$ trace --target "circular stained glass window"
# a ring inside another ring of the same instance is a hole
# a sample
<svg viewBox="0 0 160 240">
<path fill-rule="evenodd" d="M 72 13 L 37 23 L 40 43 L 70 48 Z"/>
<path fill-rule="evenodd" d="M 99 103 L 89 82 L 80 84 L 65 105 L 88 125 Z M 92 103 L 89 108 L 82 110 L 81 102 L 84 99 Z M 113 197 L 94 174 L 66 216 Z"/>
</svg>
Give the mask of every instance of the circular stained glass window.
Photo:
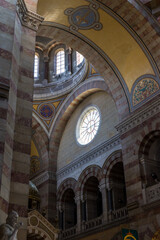
<svg viewBox="0 0 160 240">
<path fill-rule="evenodd" d="M 85 145 L 91 142 L 97 133 L 99 128 L 100 122 L 100 115 L 99 111 L 96 107 L 92 106 L 91 106 L 84 111 L 80 117 L 79 121 L 78 122 L 76 131 L 77 135 L 77 140 L 81 145 Z"/>
</svg>

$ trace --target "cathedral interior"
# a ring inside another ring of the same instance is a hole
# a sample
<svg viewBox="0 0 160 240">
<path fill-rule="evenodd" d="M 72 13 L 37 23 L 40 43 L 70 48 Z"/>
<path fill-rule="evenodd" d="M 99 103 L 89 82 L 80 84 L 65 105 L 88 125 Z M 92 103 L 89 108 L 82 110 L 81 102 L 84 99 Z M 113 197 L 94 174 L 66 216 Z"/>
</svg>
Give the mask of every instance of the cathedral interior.
<svg viewBox="0 0 160 240">
<path fill-rule="evenodd" d="M 160 0 L 20 0 L 0 0 L 0 225 L 4 223 L 9 213 L 13 210 L 17 212 L 23 225 L 18 232 L 17 240 L 120 240 L 124 239 L 145 240 L 160 240 L 160 234 Z M 124 230 L 129 232 L 123 236 Z"/>
</svg>

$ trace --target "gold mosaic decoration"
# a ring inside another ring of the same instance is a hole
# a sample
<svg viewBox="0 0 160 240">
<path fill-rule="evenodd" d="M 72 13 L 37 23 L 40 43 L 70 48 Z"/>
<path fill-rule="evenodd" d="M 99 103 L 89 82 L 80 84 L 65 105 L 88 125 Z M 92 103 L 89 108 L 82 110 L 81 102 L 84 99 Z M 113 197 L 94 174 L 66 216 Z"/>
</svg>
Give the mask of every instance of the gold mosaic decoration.
<svg viewBox="0 0 160 240">
<path fill-rule="evenodd" d="M 154 235 L 152 239 L 153 240 L 160 240 L 160 230 L 158 230 Z"/>
<path fill-rule="evenodd" d="M 133 93 L 133 106 L 134 106 L 145 100 L 147 98 L 154 94 L 155 92 L 159 90 L 159 86 L 157 82 L 155 80 L 151 79 L 143 79 L 139 81 L 135 87 Z"/>
<path fill-rule="evenodd" d="M 38 157 L 36 156 L 32 156 L 31 158 L 31 162 L 30 173 L 33 174 L 37 172 L 40 168 L 40 161 Z"/>
</svg>

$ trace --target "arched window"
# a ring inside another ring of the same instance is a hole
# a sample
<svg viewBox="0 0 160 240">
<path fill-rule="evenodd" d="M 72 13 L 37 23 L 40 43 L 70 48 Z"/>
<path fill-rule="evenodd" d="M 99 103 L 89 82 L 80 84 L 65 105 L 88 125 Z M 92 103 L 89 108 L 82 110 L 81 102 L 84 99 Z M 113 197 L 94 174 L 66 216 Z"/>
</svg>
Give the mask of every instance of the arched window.
<svg viewBox="0 0 160 240">
<path fill-rule="evenodd" d="M 83 61 L 84 57 L 78 52 L 76 52 L 76 58 L 77 66 L 79 66 Z"/>
<path fill-rule="evenodd" d="M 82 211 L 84 212 L 83 220 L 86 221 L 86 220 L 88 221 L 95 218 L 100 217 L 102 214 L 102 195 L 99 189 L 99 183 L 97 178 L 93 176 L 91 176 L 86 182 L 84 186 L 84 192 L 85 200 Z"/>
<path fill-rule="evenodd" d="M 56 73 L 57 75 L 65 72 L 65 54 L 64 50 L 61 50 L 57 52 L 56 57 Z"/>
<path fill-rule="evenodd" d="M 38 53 L 35 53 L 34 64 L 34 79 L 38 79 L 39 77 L 39 57 Z"/>
</svg>

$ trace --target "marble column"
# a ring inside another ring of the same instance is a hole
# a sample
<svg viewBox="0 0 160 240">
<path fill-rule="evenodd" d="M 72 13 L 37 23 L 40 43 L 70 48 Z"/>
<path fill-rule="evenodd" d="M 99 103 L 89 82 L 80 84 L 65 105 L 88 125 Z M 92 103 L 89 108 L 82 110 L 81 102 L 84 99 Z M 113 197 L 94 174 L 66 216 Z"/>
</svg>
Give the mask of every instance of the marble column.
<svg viewBox="0 0 160 240">
<path fill-rule="evenodd" d="M 2 178 L 0 196 L 0 222 L 4 222 L 4 220 L 9 211 L 13 209 L 18 212 L 19 215 L 24 224 L 19 233 L 19 238 L 22 240 L 27 238 L 27 218 L 28 199 L 30 164 L 30 154 L 31 134 L 32 112 L 33 82 L 33 68 L 35 45 L 35 38 L 39 23 L 43 20 L 40 16 L 32 13 L 28 11 L 23 0 L 13 1 L 12 2 L 4 1 L 0 3 L 3 15 L 4 15 L 3 24 L 4 35 L 1 40 L 6 44 L 1 45 L 6 48 L 0 51 L 3 55 L 1 66 L 3 70 L 0 73 L 0 82 L 8 86 L 9 90 L 8 97 L 8 101 L 6 117 L 6 126 L 5 141 L 3 147 Z M 23 8 L 23 19 L 21 12 Z M 28 21 L 24 21 L 27 17 Z M 28 18 L 28 13 L 31 16 Z"/>
<path fill-rule="evenodd" d="M 80 232 L 81 230 L 81 224 L 82 220 L 81 213 L 81 197 L 79 192 L 77 192 L 75 197 L 75 201 L 77 206 L 77 232 Z"/>
<path fill-rule="evenodd" d="M 49 75 L 49 57 L 48 56 L 44 56 L 44 79 L 47 80 L 48 84 L 50 82 Z"/>
<path fill-rule="evenodd" d="M 103 221 L 106 222 L 107 222 L 108 218 L 108 214 L 107 203 L 107 193 L 105 179 L 102 179 L 99 185 L 99 188 L 102 194 L 102 199 L 103 213 Z"/>
</svg>

